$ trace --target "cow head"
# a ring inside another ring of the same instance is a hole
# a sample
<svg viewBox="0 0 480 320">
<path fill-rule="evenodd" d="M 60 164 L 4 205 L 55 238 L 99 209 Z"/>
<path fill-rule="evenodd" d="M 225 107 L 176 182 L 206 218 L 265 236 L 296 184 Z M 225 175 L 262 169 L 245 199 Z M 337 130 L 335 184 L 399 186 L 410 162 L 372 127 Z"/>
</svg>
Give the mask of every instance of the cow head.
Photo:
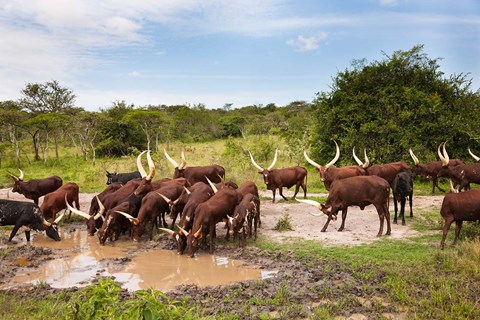
<svg viewBox="0 0 480 320">
<path fill-rule="evenodd" d="M 97 196 L 96 197 L 99 208 L 98 212 L 94 215 L 90 215 L 82 211 L 72 207 L 68 202 L 67 199 L 67 195 L 65 195 L 65 201 L 68 209 L 75 214 L 84 218 L 87 220 L 87 231 L 90 236 L 93 236 L 98 229 L 101 228 L 103 222 L 105 218 L 104 217 L 103 213 L 105 212 L 105 208 Z"/>
<path fill-rule="evenodd" d="M 114 182 L 114 178 L 116 177 L 117 173 L 115 172 L 111 173 L 106 170 L 105 170 L 106 172 L 107 180 L 106 184 L 109 185 L 113 182 Z"/>
<path fill-rule="evenodd" d="M 325 183 L 327 179 L 327 175 L 329 168 L 333 166 L 338 160 L 340 156 L 340 150 L 338 145 L 336 141 L 334 141 L 334 142 L 336 146 L 336 154 L 334 158 L 328 163 L 324 166 L 321 165 L 309 158 L 305 150 L 304 151 L 304 155 L 305 159 L 319 171 L 321 181 Z"/>
<path fill-rule="evenodd" d="M 158 228 L 163 231 L 164 231 L 169 234 L 172 239 L 174 239 L 177 245 L 177 254 L 181 255 L 185 251 L 187 244 L 187 238 L 188 232 L 187 232 L 177 225 L 179 229 L 179 231 L 174 231 L 170 229 L 164 228 Z"/>
<path fill-rule="evenodd" d="M 153 161 L 150 155 L 150 149 L 147 153 L 147 159 L 149 167 L 149 174 L 144 177 L 137 188 L 135 190 L 133 194 L 136 196 L 144 196 L 144 195 L 152 190 L 152 186 L 151 183 L 153 178 L 155 174 L 155 166 Z M 145 172 L 144 169 L 143 172 Z"/>
<path fill-rule="evenodd" d="M 259 170 L 259 174 L 262 174 L 264 181 L 268 188 L 269 182 L 269 175 L 271 170 L 274 166 L 277 160 L 278 153 L 278 149 L 276 149 L 274 158 L 271 164 L 268 168 L 265 169 L 258 165 L 255 161 L 250 151 L 248 151 L 252 164 Z"/>
<path fill-rule="evenodd" d="M 315 206 L 316 207 L 325 215 L 329 216 L 332 220 L 336 220 L 337 219 L 336 212 L 332 214 L 332 208 L 330 205 L 322 204 L 314 200 L 307 200 L 299 199 L 295 198 L 296 201 L 304 203 Z M 322 216 L 321 214 L 317 214 L 309 212 L 309 214 L 310 214 L 314 216 Z"/>
<path fill-rule="evenodd" d="M 204 234 L 201 226 L 194 234 L 191 229 L 187 236 L 186 237 L 187 246 L 186 251 L 187 249 L 187 255 L 192 258 L 193 258 L 195 253 L 198 249 L 199 245 L 199 241 L 204 237 Z"/>
<path fill-rule="evenodd" d="M 174 173 L 173 177 L 174 179 L 179 178 L 183 178 L 185 177 L 184 170 L 185 172 L 186 162 L 184 154 L 184 150 L 182 148 L 181 156 L 182 160 L 180 164 L 180 165 L 172 158 L 170 157 L 166 151 L 166 149 L 164 149 L 164 152 L 165 156 L 170 163 L 174 166 Z"/>
<path fill-rule="evenodd" d="M 45 229 L 46 233 L 47 236 L 56 241 L 60 241 L 61 239 L 58 232 L 58 224 L 61 220 L 63 218 L 64 214 L 62 214 L 58 217 L 57 217 L 53 223 L 51 223 L 45 220 L 39 208 L 35 208 L 36 212 L 35 214 L 40 215 L 42 215 L 42 220 L 43 220 L 42 224 Z"/>
<path fill-rule="evenodd" d="M 20 171 L 20 176 L 16 177 L 16 176 L 10 173 L 9 174 L 13 179 L 14 180 L 14 184 L 12 190 L 12 192 L 22 193 L 22 185 L 24 177 L 24 174 L 22 170 L 21 169 L 17 169 Z"/>
<path fill-rule="evenodd" d="M 420 164 L 419 160 L 418 159 L 413 152 L 411 148 L 409 150 L 409 154 L 410 154 L 413 161 L 414 161 L 414 165 L 412 177 L 414 178 L 418 175 L 422 175 L 426 172 L 425 171 L 424 165 Z"/>
</svg>

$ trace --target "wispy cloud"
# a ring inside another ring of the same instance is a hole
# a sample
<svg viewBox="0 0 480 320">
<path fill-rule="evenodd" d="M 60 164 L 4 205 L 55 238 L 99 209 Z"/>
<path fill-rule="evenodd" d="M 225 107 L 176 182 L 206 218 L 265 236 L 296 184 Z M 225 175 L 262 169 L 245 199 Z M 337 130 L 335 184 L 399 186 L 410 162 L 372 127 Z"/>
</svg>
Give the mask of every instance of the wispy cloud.
<svg viewBox="0 0 480 320">
<path fill-rule="evenodd" d="M 321 43 L 326 41 L 328 37 L 326 32 L 321 32 L 317 34 L 312 36 L 307 37 L 303 35 L 299 35 L 296 39 L 291 39 L 287 41 L 287 44 L 294 47 L 296 51 L 300 52 L 313 51 L 317 50 L 320 46 Z"/>
</svg>

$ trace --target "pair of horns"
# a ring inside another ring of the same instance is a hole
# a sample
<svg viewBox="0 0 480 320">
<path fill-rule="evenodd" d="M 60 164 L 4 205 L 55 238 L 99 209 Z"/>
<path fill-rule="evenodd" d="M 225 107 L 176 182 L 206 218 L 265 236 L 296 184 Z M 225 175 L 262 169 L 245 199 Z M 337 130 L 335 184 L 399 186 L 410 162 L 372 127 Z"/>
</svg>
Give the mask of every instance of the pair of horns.
<svg viewBox="0 0 480 320">
<path fill-rule="evenodd" d="M 165 148 L 164 147 L 164 152 L 165 156 L 174 167 L 179 169 L 180 170 L 184 169 L 185 168 L 187 163 L 186 162 L 183 148 L 181 154 L 181 163 L 179 166 L 178 164 L 174 159 L 169 156 Z"/>
<path fill-rule="evenodd" d="M 327 169 L 335 164 L 338 160 L 340 156 L 340 150 L 338 145 L 336 141 L 334 139 L 334 142 L 336 146 L 336 153 L 334 158 L 328 163 L 322 168 Z M 311 159 L 308 156 L 305 150 L 304 151 L 304 156 L 307 161 L 308 162 L 312 165 L 316 167 L 317 169 L 321 169 L 322 167 L 322 166 Z"/>
<path fill-rule="evenodd" d="M 20 175 L 21 176 L 17 177 L 14 175 L 10 173 L 7 173 L 16 181 L 23 181 L 24 177 L 24 174 L 22 170 L 21 169 L 17 169 L 20 171 Z"/>
<path fill-rule="evenodd" d="M 252 164 L 260 171 L 265 171 L 265 169 L 264 169 L 256 163 L 250 151 L 248 151 Z M 276 149 L 275 153 L 274 158 L 270 166 L 266 169 L 267 171 L 271 170 L 274 166 L 277 160 L 278 154 L 278 149 Z"/>
</svg>

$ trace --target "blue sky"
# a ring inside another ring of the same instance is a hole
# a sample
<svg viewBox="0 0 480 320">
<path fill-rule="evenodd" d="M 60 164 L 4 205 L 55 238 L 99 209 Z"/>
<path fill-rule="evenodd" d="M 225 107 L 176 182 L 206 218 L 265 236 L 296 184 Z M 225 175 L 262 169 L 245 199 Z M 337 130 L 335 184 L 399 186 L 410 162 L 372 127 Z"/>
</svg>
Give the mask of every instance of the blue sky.
<svg viewBox="0 0 480 320">
<path fill-rule="evenodd" d="M 18 99 L 27 83 L 57 80 L 76 94 L 76 105 L 92 111 L 111 106 L 116 100 L 137 106 L 164 104 L 204 104 L 209 108 L 220 108 L 226 103 L 233 103 L 233 107 L 273 103 L 282 106 L 297 100 L 312 101 L 318 91 L 329 91 L 331 80 L 339 71 L 349 68 L 353 59 L 381 60 L 383 52 L 390 54 L 398 50 L 408 50 L 418 44 L 424 44 L 424 51 L 431 58 L 441 58 L 440 67 L 447 76 L 456 73 L 469 73 L 473 81 L 473 90 L 480 88 L 480 0 L 366 0 L 334 1 L 232 0 L 228 1 L 170 0 L 101 1 L 84 0 L 0 0 L 0 101 Z"/>
</svg>

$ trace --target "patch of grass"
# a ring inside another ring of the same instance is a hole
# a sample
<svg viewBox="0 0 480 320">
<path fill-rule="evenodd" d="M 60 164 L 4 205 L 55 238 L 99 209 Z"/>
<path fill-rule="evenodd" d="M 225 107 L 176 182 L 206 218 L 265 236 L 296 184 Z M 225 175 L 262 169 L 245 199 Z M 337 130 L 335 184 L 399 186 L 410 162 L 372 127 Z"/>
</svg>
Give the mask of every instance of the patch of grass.
<svg viewBox="0 0 480 320">
<path fill-rule="evenodd" d="M 286 211 L 278 220 L 274 228 L 273 229 L 280 232 L 285 231 L 293 230 L 293 227 L 291 221 L 291 217 L 289 213 L 287 212 Z"/>
</svg>

